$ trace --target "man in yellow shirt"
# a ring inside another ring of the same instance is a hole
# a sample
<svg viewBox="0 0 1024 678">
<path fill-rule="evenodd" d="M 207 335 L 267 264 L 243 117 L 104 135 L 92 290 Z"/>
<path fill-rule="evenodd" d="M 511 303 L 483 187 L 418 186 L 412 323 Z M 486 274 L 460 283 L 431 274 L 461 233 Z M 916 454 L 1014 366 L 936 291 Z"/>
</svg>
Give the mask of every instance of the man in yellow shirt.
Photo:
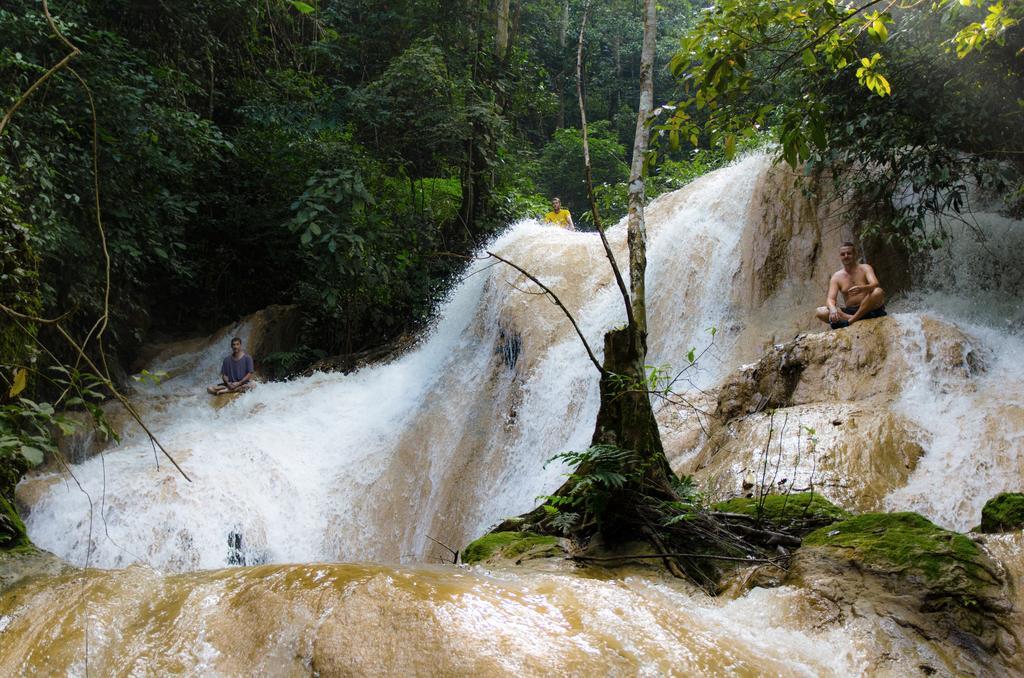
<svg viewBox="0 0 1024 678">
<path fill-rule="evenodd" d="M 555 197 L 552 202 L 552 210 L 546 214 L 544 219 L 545 223 L 551 223 L 562 228 L 572 231 L 576 230 L 570 212 L 566 209 L 562 209 L 560 199 L 561 198 Z"/>
</svg>

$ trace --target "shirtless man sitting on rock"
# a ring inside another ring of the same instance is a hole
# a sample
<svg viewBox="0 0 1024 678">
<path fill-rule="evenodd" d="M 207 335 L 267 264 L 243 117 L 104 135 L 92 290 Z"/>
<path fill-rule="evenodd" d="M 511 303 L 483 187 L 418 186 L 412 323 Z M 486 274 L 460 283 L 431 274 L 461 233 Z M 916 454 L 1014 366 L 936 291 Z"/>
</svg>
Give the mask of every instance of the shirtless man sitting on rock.
<svg viewBox="0 0 1024 678">
<path fill-rule="evenodd" d="M 832 329 L 844 327 L 860 320 L 881 317 L 887 315 L 884 304 L 885 300 L 884 294 L 872 266 L 856 262 L 856 246 L 850 242 L 845 242 L 840 246 L 839 254 L 843 267 L 831 276 L 827 297 L 826 306 L 818 307 L 815 315 L 819 320 L 829 323 Z M 842 307 L 837 307 L 837 295 L 841 292 L 846 304 Z"/>
</svg>

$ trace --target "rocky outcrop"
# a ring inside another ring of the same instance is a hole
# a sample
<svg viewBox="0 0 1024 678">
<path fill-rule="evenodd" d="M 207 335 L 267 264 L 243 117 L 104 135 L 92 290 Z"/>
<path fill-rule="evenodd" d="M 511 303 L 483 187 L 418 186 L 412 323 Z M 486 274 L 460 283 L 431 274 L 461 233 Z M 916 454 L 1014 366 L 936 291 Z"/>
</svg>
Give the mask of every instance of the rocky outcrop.
<svg viewBox="0 0 1024 678">
<path fill-rule="evenodd" d="M 889 399 L 899 394 L 906 377 L 907 359 L 903 331 L 892 317 L 856 323 L 843 330 L 800 335 L 794 341 L 773 346 L 755 363 L 743 367 L 726 380 L 719 391 L 716 416 L 727 421 L 750 413 L 810 403 L 845 401 L 863 401 L 878 397 Z M 947 373 L 966 377 L 984 370 L 984 361 L 963 332 L 951 324 L 927 316 L 922 318 L 922 327 L 926 343 L 924 361 L 936 364 Z"/>
<path fill-rule="evenodd" d="M 862 514 L 808 534 L 792 561 L 784 582 L 806 588 L 837 606 L 840 616 L 846 619 L 873 616 L 891 620 L 891 634 L 911 632 L 932 645 L 944 666 L 920 666 L 925 673 L 948 672 L 960 675 L 1007 674 L 1021 670 L 1020 642 L 1011 619 L 1013 592 L 1001 568 L 968 537 L 941 529 L 914 513 Z"/>
<path fill-rule="evenodd" d="M 892 317 L 861 322 L 842 330 L 800 335 L 792 341 L 770 347 L 758 361 L 740 368 L 725 379 L 713 402 L 711 416 L 688 423 L 689 435 L 676 431 L 669 437 L 676 445 L 665 445 L 677 472 L 694 475 L 715 495 L 731 496 L 815 489 L 847 508 L 863 511 L 880 510 L 888 493 L 905 485 L 922 457 L 928 434 L 895 406 L 908 382 L 923 368 L 956 388 L 970 389 L 973 378 L 985 370 L 985 360 L 970 337 L 954 325 L 923 315 L 919 320 L 903 323 Z"/>
<path fill-rule="evenodd" d="M 30 546 L 7 550 L 0 549 L 0 594 L 29 580 L 42 577 L 53 577 L 74 570 L 72 566 L 53 554 Z"/>
<path fill-rule="evenodd" d="M 981 524 L 976 530 L 983 533 L 1000 533 L 1024 529 L 1024 494 L 1018 493 L 1001 493 L 987 502 L 983 508 Z"/>
<path fill-rule="evenodd" d="M 777 165 L 764 175 L 752 197 L 751 231 L 744 244 L 743 261 L 744 295 L 752 308 L 757 308 L 787 287 L 809 284 L 817 292 L 816 297 L 823 296 L 831 273 L 840 267 L 837 256 L 839 246 L 845 241 L 860 241 L 856 219 L 864 216 L 860 210 L 851 209 L 845 196 L 836 196 L 826 178 L 794 172 L 783 165 Z M 871 263 L 890 293 L 909 285 L 907 254 L 891 244 L 868 238 L 860 242 L 862 254 Z"/>
<path fill-rule="evenodd" d="M 242 339 L 246 351 L 253 356 L 258 371 L 262 360 L 272 354 L 294 351 L 298 345 L 301 326 L 301 317 L 298 307 L 293 305 L 273 305 L 242 318 L 238 322 L 223 326 L 213 334 L 194 338 L 155 343 L 144 346 L 139 352 L 132 366 L 134 373 L 161 363 L 167 363 L 176 357 L 189 354 L 199 355 L 207 347 L 223 347 L 224 356 L 229 352 L 229 343 L 232 336 L 239 335 Z M 191 369 L 193 364 L 183 363 L 176 372 Z"/>
<path fill-rule="evenodd" d="M 726 380 L 719 392 L 716 415 L 720 420 L 727 421 L 752 413 L 810 403 L 846 400 L 862 400 L 876 396 L 893 395 L 899 391 L 902 360 L 898 350 L 893 350 L 893 343 L 899 341 L 899 332 L 894 330 L 892 318 L 884 318 L 876 321 L 856 324 L 845 331 L 803 335 L 790 342 L 773 346 L 754 364 L 745 366 Z"/>
</svg>

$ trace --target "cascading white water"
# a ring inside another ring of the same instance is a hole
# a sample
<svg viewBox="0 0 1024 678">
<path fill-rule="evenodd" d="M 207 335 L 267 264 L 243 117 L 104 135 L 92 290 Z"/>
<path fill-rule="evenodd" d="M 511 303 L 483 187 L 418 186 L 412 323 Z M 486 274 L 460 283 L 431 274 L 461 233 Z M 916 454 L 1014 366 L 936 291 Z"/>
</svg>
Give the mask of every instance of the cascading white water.
<svg viewBox="0 0 1024 678">
<path fill-rule="evenodd" d="M 140 432 L 130 429 L 121 446 L 72 469 L 84 491 L 56 472 L 27 479 L 18 491 L 31 508 L 27 523 L 34 542 L 72 561 L 110 568 L 140 562 L 174 572 L 262 562 L 417 560 L 430 556 L 429 535 L 459 547 L 502 517 L 533 508 L 537 496 L 558 487 L 564 469 L 543 466 L 552 453 L 588 445 L 598 405 L 597 374 L 561 312 L 509 268 L 483 260 L 474 264 L 439 313 L 438 323 L 416 348 L 393 362 L 346 375 L 328 374 L 268 385 L 232 400 L 213 400 L 200 390 L 215 377 L 229 334 L 149 367 L 171 373 L 161 385 L 139 389 L 148 423 L 194 479 L 189 484 L 162 462 Z M 871 671 L 898 676 L 928 668 L 959 672 L 957 661 L 869 605 L 848 619 L 815 593 L 786 586 L 712 598 L 646 571 L 605 579 L 598 571 L 576 572 L 309 564 L 234 568 L 167 576 L 143 567 L 82 571 L 29 583 L 0 601 L 0 673 L 85 672 L 84 651 L 99 672 L 352 675 L 379 672 L 544 675 L 561 673 L 850 675 Z M 1023 479 L 1024 381 L 1019 284 L 1005 275 L 1021 270 L 959 239 L 951 260 L 934 260 L 912 295 L 892 305 L 908 373 L 895 407 L 923 430 L 924 455 L 907 485 L 886 497 L 889 508 L 920 511 L 941 524 L 961 528 L 976 524 L 981 502 L 998 490 L 1019 488 Z M 776 321 L 769 331 L 732 307 L 754 188 L 769 163 L 753 156 L 660 199 L 649 207 L 650 364 L 684 367 L 689 348 L 703 349 L 716 327 L 715 350 L 692 376 L 693 384 L 713 387 L 757 339 L 796 329 L 817 298 L 794 310 L 792 328 Z M 492 242 L 490 248 L 537 274 L 571 308 L 591 346 L 600 354 L 603 331 L 623 322 L 623 306 L 596 238 L 522 222 Z M 969 374 L 944 372 L 922 329 L 932 315 L 959 324 L 985 366 Z M 608 233 L 623 262 L 622 225 Z M 999 251 L 1015 257 L 1021 243 L 1013 240 Z"/>
<path fill-rule="evenodd" d="M 118 448 L 72 469 L 84 492 L 55 474 L 30 480 L 36 487 L 27 523 L 34 542 L 75 562 L 111 568 L 139 561 L 167 570 L 214 568 L 233 563 L 418 559 L 430 550 L 429 535 L 459 546 L 500 518 L 533 508 L 537 496 L 557 487 L 564 469 L 543 462 L 557 452 L 588 446 L 598 405 L 597 373 L 565 319 L 517 273 L 486 260 L 473 265 L 440 312 L 438 324 L 416 349 L 391 364 L 364 369 L 353 375 L 319 375 L 286 383 L 267 384 L 219 409 L 212 408 L 200 385 L 215 379 L 220 356 L 215 345 L 151 369 L 167 369 L 173 376 L 147 396 L 174 393 L 150 409 L 150 427 L 193 478 L 190 484 L 162 463 L 157 469 L 151 444 L 135 432 Z M 755 183 L 768 162 L 758 155 L 703 178 L 649 207 L 651 351 L 652 364 L 683 365 L 688 348 L 709 343 L 707 328 L 728 322 L 728 287 L 740 263 L 736 251 Z M 591 346 L 600 355 L 602 333 L 624 320 L 623 306 L 595 234 L 569 233 L 525 221 L 512 227 L 489 247 L 536 274 L 572 308 Z M 608 233 L 624 263 L 624 227 L 620 224 Z M 717 369 L 697 377 L 710 384 Z"/>
<path fill-rule="evenodd" d="M 286 383 L 267 384 L 217 410 L 200 390 L 215 377 L 226 342 L 215 342 L 150 366 L 172 375 L 163 384 L 142 391 L 151 427 L 194 478 L 188 484 L 164 463 L 157 467 L 152 446 L 135 430 L 118 449 L 73 468 L 87 495 L 57 474 L 34 478 L 28 527 L 35 542 L 75 562 L 111 567 L 139 561 L 177 571 L 239 563 L 332 560 L 417 560 L 431 552 L 430 536 L 458 547 L 504 516 L 532 509 L 538 496 L 557 487 L 564 469 L 544 463 L 553 453 L 587 446 L 598 406 L 597 374 L 565 319 L 528 281 L 502 265 L 483 260 L 471 267 L 440 312 L 437 326 L 414 350 L 391 364 L 367 368 L 352 375 L 319 375 Z M 1016 253 L 1014 224 L 988 214 L 985 227 L 1005 245 L 996 249 L 963 236 L 933 261 L 913 294 L 895 305 L 912 374 L 902 396 L 901 412 L 928 432 L 923 460 L 909 484 L 887 497 L 890 509 L 918 510 L 943 525 L 964 529 L 976 523 L 982 502 L 997 491 L 1019 487 L 1024 474 L 1021 450 L 1024 371 L 1019 361 L 1021 310 L 1012 263 L 996 260 Z M 742 332 L 757 333 L 729 305 L 753 188 L 768 162 L 756 155 L 655 201 L 649 208 L 650 365 L 685 366 L 688 349 L 706 347 L 716 326 L 715 350 L 692 377 L 701 387 L 711 386 L 732 366 L 730 344 Z M 527 221 L 513 226 L 489 247 L 539 275 L 572 308 L 589 343 L 600 354 L 602 333 L 624 320 L 623 306 L 595 235 L 564 232 Z M 975 340 L 989 367 L 967 387 L 932 366 L 916 328 L 923 312 L 959 322 Z M 624 230 L 621 224 L 608 232 L 621 262 L 624 258 Z M 969 482 L 961 492 L 942 491 L 953 480 Z"/>
<path fill-rule="evenodd" d="M 922 266 L 921 280 L 901 306 L 919 311 L 898 317 L 904 332 L 904 347 L 913 373 L 902 394 L 898 410 L 927 433 L 921 442 L 926 452 L 907 485 L 892 492 L 885 503 L 892 510 L 917 510 L 942 526 L 963 531 L 979 524 L 982 505 L 996 493 L 1024 490 L 1024 354 L 1024 299 L 1024 269 L 1021 265 L 1024 237 L 1021 224 L 988 212 L 972 215 L 972 227 L 956 232 L 948 248 L 935 252 Z M 969 376 L 942 370 L 941 361 L 927 355 L 927 344 L 921 328 L 921 311 L 957 324 L 970 338 L 979 363 Z"/>
</svg>

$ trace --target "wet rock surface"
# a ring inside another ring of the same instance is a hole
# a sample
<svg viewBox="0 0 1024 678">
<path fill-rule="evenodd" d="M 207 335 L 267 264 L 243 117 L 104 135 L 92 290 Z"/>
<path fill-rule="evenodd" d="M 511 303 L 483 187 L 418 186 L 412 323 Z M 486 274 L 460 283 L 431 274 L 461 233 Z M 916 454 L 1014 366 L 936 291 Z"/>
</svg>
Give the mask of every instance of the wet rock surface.
<svg viewBox="0 0 1024 678">
<path fill-rule="evenodd" d="M 969 392 L 975 377 L 985 371 L 985 359 L 973 339 L 952 323 L 921 315 L 920 328 L 921 355 L 908 353 L 908 329 L 893 316 L 859 323 L 841 330 L 800 335 L 792 341 L 770 347 L 759 360 L 728 375 L 713 397 L 713 410 L 705 418 L 691 417 L 687 426 L 675 428 L 666 447 L 676 472 L 695 475 L 717 497 L 816 489 L 846 508 L 862 511 L 883 510 L 887 495 L 906 484 L 924 456 L 930 433 L 909 419 L 897 404 L 915 368 L 910 361 L 920 360 L 946 383 Z"/>
<path fill-rule="evenodd" d="M 74 568 L 58 557 L 46 551 L 29 546 L 13 550 L 0 550 L 0 594 L 32 579 L 43 577 L 54 577 L 72 571 Z"/>
<path fill-rule="evenodd" d="M 870 614 L 893 621 L 896 628 L 916 634 L 940 651 L 947 671 L 973 675 L 991 672 L 1014 672 L 1020 670 L 1020 642 L 1011 619 L 1013 590 L 1003 570 L 968 537 L 938 528 L 928 520 L 914 513 L 863 514 L 818 530 L 807 536 L 792 561 L 784 582 L 815 592 L 837 605 L 843 617 L 854 618 Z"/>
</svg>

